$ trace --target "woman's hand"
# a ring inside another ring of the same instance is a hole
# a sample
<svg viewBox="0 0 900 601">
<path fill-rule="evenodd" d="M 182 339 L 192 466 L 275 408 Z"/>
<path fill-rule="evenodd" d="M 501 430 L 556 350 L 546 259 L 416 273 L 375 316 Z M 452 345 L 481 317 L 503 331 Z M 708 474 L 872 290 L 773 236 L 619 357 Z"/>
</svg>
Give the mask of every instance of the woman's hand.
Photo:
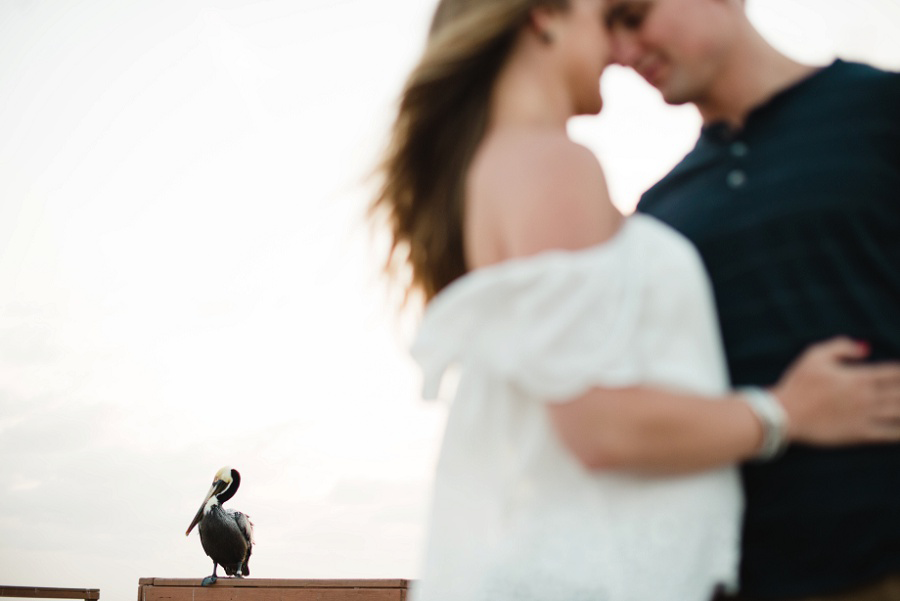
<svg viewBox="0 0 900 601">
<path fill-rule="evenodd" d="M 900 363 L 859 364 L 869 353 L 868 345 L 845 338 L 836 338 L 810 347 L 793 363 L 772 391 L 780 400 L 788 416 L 788 436 L 792 441 L 817 445 L 836 445 L 852 443 L 900 442 Z"/>
</svg>

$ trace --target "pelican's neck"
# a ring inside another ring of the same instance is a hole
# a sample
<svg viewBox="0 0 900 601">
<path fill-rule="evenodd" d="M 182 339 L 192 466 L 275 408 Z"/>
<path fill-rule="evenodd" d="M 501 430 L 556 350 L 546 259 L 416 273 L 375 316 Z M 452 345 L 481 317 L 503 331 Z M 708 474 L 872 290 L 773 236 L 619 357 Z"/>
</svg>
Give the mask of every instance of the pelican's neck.
<svg viewBox="0 0 900 601">
<path fill-rule="evenodd" d="M 206 503 L 203 510 L 204 515 L 208 514 L 215 507 L 219 507 L 220 503 L 219 499 L 215 496 L 212 496 Z"/>
<path fill-rule="evenodd" d="M 231 473 L 232 481 L 223 491 L 216 496 L 218 502 L 222 504 L 233 497 L 240 484 L 240 475 L 236 470 L 232 470 Z"/>
</svg>

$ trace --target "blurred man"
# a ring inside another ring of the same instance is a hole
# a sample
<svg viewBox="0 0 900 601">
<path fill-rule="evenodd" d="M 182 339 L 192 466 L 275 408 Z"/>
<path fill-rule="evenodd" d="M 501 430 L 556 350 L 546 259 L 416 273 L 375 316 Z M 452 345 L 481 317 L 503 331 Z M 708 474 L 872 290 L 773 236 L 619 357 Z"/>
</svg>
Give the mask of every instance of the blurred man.
<svg viewBox="0 0 900 601">
<path fill-rule="evenodd" d="M 900 75 L 838 60 L 822 69 L 799 64 L 770 47 L 747 18 L 743 0 L 608 0 L 608 17 L 616 62 L 633 68 L 671 104 L 694 103 L 705 123 L 696 147 L 663 179 L 644 195 L 637 209 L 660 218 L 690 238 L 702 254 L 713 281 L 733 385 L 772 385 L 794 357 L 808 344 L 842 333 L 871 344 L 871 360 L 900 357 Z M 747 502 L 743 536 L 740 599 L 900 600 L 900 445 L 871 445 L 827 450 L 796 445 L 772 462 L 746 464 L 742 470 Z"/>
</svg>

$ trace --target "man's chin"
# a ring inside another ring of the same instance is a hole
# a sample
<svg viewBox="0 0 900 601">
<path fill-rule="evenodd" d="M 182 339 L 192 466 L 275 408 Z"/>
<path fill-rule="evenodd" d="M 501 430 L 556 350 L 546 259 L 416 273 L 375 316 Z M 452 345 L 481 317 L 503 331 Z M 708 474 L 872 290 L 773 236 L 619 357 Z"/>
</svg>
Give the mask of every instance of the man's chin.
<svg viewBox="0 0 900 601">
<path fill-rule="evenodd" d="M 677 106 L 692 103 L 695 99 L 693 94 L 689 94 L 682 90 L 674 89 L 670 87 L 662 86 L 655 86 L 660 93 L 665 102 L 670 105 Z"/>
</svg>

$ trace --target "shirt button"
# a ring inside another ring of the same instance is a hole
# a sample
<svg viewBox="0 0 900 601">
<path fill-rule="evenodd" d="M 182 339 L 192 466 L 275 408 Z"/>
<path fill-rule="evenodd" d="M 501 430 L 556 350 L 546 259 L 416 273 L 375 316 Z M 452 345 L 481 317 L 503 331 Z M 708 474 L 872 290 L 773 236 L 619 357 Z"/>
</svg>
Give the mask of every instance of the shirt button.
<svg viewBox="0 0 900 601">
<path fill-rule="evenodd" d="M 736 141 L 730 146 L 731 154 L 735 157 L 745 157 L 748 153 L 749 149 L 747 145 L 740 141 Z"/>
<path fill-rule="evenodd" d="M 726 179 L 727 186 L 733 189 L 738 189 L 745 185 L 747 180 L 747 176 L 745 172 L 739 169 L 735 169 L 728 173 Z"/>
</svg>

